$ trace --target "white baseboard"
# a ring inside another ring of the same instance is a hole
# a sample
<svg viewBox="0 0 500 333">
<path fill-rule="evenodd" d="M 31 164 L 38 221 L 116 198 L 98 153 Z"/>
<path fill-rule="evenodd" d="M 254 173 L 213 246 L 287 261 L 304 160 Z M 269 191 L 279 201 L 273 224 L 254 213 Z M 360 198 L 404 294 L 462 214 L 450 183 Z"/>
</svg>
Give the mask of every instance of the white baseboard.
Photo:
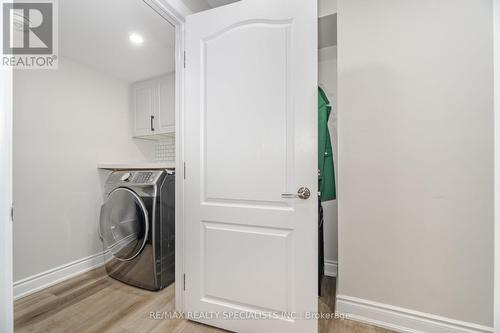
<svg viewBox="0 0 500 333">
<path fill-rule="evenodd" d="M 338 295 L 336 309 L 340 313 L 348 314 L 350 319 L 401 332 L 409 333 L 493 333 L 493 328 L 434 315 L 380 303 L 343 295 Z"/>
<path fill-rule="evenodd" d="M 32 276 L 14 282 L 13 289 L 14 299 L 16 300 L 43 289 L 61 282 L 77 275 L 101 266 L 110 258 L 109 252 L 102 252 L 97 254 L 71 262 Z"/>
<path fill-rule="evenodd" d="M 332 277 L 336 277 L 338 272 L 338 261 L 324 260 L 324 275 Z"/>
</svg>

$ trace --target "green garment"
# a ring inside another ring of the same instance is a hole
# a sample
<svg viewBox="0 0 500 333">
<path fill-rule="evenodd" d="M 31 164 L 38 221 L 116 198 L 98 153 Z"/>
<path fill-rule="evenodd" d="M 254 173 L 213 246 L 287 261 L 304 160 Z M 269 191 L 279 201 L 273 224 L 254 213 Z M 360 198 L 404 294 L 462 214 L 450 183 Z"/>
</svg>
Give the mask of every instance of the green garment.
<svg viewBox="0 0 500 333">
<path fill-rule="evenodd" d="M 320 194 L 320 201 L 336 200 L 335 178 L 333 158 L 333 152 L 330 135 L 328 127 L 328 121 L 331 111 L 331 107 L 324 91 L 318 87 L 318 144 L 319 142 L 318 151 L 318 187 Z"/>
</svg>

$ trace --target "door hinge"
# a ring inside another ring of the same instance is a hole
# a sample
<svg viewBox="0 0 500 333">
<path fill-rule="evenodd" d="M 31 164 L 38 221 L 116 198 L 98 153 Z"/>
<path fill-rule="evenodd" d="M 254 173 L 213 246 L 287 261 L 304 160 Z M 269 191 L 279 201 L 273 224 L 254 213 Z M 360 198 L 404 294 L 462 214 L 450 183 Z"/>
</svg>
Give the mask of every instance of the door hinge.
<svg viewBox="0 0 500 333">
<path fill-rule="evenodd" d="M 183 65 L 185 69 L 186 67 L 186 53 L 184 50 L 183 55 Z"/>
<path fill-rule="evenodd" d="M 184 161 L 183 166 L 183 178 L 186 179 L 186 164 Z"/>
<path fill-rule="evenodd" d="M 183 289 L 185 292 L 186 288 L 186 274 L 184 274 L 183 277 Z"/>
<path fill-rule="evenodd" d="M 11 206 L 10 216 L 11 218 L 12 223 L 14 219 L 14 210 L 13 206 Z"/>
</svg>

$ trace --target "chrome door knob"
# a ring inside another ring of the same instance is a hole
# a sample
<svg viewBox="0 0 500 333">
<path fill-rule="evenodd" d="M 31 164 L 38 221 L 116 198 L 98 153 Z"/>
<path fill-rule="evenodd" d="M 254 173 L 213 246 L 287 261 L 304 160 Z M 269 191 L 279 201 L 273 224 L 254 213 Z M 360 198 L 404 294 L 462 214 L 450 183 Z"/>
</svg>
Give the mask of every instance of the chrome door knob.
<svg viewBox="0 0 500 333">
<path fill-rule="evenodd" d="M 294 198 L 307 199 L 309 198 L 311 193 L 309 189 L 306 187 L 300 187 L 297 193 L 298 194 L 287 193 L 281 194 L 281 197 L 284 198 Z"/>
<path fill-rule="evenodd" d="M 302 187 L 298 190 L 297 194 L 300 199 L 307 199 L 309 198 L 311 193 L 309 189 L 306 187 Z"/>
</svg>

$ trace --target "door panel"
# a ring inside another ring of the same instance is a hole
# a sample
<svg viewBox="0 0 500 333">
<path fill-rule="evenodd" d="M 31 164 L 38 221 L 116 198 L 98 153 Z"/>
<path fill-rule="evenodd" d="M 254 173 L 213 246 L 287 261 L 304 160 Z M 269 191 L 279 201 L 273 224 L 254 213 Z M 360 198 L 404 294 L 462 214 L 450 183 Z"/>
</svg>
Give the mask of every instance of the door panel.
<svg viewBox="0 0 500 333">
<path fill-rule="evenodd" d="M 225 302 L 229 306 L 234 305 L 242 307 L 260 309 L 264 311 L 272 311 L 287 312 L 292 310 L 289 298 L 292 272 L 288 270 L 291 266 L 290 258 L 288 254 L 291 243 L 291 231 L 284 229 L 270 229 L 265 227 L 240 225 L 232 223 L 225 223 L 203 222 L 203 237 L 202 241 L 204 248 L 202 263 L 205 268 L 205 278 L 202 285 L 202 291 L 205 301 Z M 247 293 L 249 285 L 257 292 Z M 235 256 L 244 260 L 234 260 Z M 273 253 L 272 257 L 268 259 L 269 253 Z"/>
<path fill-rule="evenodd" d="M 316 44 L 317 20 L 315 1 L 293 0 L 244 0 L 237 3 L 189 16 L 186 23 L 186 54 L 185 149 L 186 177 L 185 181 L 186 275 L 185 310 L 254 315 L 273 316 L 273 320 L 235 320 L 224 318 L 198 321 L 239 332 L 317 332 L 316 320 L 303 320 L 299 318 L 307 312 L 317 311 L 317 198 L 313 196 L 306 200 L 282 197 L 283 193 L 295 193 L 303 185 L 317 194 L 317 113 L 316 78 L 317 48 Z"/>
<path fill-rule="evenodd" d="M 287 80 L 290 75 L 290 65 L 287 59 L 290 55 L 290 22 L 254 20 L 230 27 L 204 41 L 201 52 L 201 71 L 203 87 L 201 104 L 202 108 L 202 126 L 205 157 L 202 167 L 205 189 L 204 197 L 207 201 L 240 203 L 244 204 L 248 202 L 282 206 L 280 194 L 291 190 L 289 179 L 292 175 L 292 164 L 286 161 L 293 159 L 293 127 L 293 117 Z M 245 73 L 241 72 L 242 59 L 245 59 Z M 221 124 L 229 124 L 224 130 L 220 130 Z M 224 171 L 230 169 L 230 174 Z"/>
</svg>

